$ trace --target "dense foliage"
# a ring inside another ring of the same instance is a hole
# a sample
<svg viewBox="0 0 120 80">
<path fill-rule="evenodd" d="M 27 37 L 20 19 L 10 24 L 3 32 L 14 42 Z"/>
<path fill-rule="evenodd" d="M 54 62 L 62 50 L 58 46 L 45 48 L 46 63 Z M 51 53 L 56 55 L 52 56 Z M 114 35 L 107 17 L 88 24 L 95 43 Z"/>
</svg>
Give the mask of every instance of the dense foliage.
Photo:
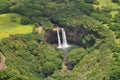
<svg viewBox="0 0 120 80">
<path fill-rule="evenodd" d="M 111 0 L 116 3 L 120 3 L 120 0 Z"/>
<path fill-rule="evenodd" d="M 2 49 L 2 51 L 6 57 L 7 59 L 6 63 L 8 67 L 5 71 L 6 72 L 5 74 L 2 70 L 0 74 L 5 76 L 3 78 L 1 75 L 0 79 L 3 80 L 7 79 L 13 80 L 14 77 L 14 80 L 19 80 L 16 78 L 20 77 L 20 79 L 24 80 L 24 76 L 26 80 L 34 80 L 34 78 L 40 80 L 36 77 L 43 78 L 46 76 L 50 75 L 56 70 L 60 69 L 62 61 L 60 55 L 62 53 L 55 51 L 54 46 L 53 48 L 50 44 L 44 43 L 46 44 L 41 44 L 41 40 L 40 35 L 36 34 L 30 34 L 28 35 L 11 35 L 8 39 L 4 39 L 1 43 L 0 45 L 0 49 Z M 23 76 L 23 78 L 21 77 L 19 76 Z M 11 70 L 10 72 L 8 71 Z M 8 72 L 10 73 L 7 73 Z M 14 76 L 15 75 L 17 76 Z"/>
<path fill-rule="evenodd" d="M 38 34 L 35 30 L 34 28 L 33 33 L 32 33 L 24 35 L 20 35 L 18 34 L 14 35 L 10 35 L 9 38 L 4 38 L 0 43 L 0 49 L 4 55 L 5 55 L 7 60 L 6 61 L 7 68 L 4 70 L 0 70 L 0 80 L 44 80 L 42 79 L 49 80 L 104 80 L 119 80 L 120 78 L 120 67 L 119 69 L 120 63 L 120 17 L 119 12 L 120 14 L 120 8 L 103 7 L 93 7 L 100 4 L 98 0 L 1 0 L 0 3 L 0 12 L 1 14 L 8 13 L 16 13 L 22 16 L 21 23 L 22 24 L 33 24 L 38 27 L 42 25 L 44 29 L 43 33 Z M 67 39 L 72 42 L 74 38 L 77 39 L 77 43 L 80 47 L 81 48 L 74 49 L 67 53 L 68 59 L 70 62 L 74 67 L 72 71 L 69 71 L 65 73 L 59 70 L 62 68 L 62 63 L 63 53 L 59 51 L 56 50 L 51 44 L 46 41 L 48 41 L 46 35 L 46 34 L 52 39 L 58 37 L 54 36 L 49 36 L 46 31 L 52 31 L 53 25 L 54 24 L 56 24 L 62 27 L 64 27 L 67 32 L 67 34 L 72 34 L 73 36 Z M 119 5 L 119 0 L 113 0 L 111 1 L 115 4 Z"/>
</svg>

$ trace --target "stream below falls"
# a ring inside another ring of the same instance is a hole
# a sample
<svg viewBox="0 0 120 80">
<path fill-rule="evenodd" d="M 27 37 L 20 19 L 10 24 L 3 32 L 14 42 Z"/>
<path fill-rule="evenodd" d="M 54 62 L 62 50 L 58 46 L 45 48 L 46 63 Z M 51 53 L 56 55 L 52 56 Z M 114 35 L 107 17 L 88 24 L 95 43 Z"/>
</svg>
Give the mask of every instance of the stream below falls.
<svg viewBox="0 0 120 80">
<path fill-rule="evenodd" d="M 67 55 L 68 55 L 70 51 L 76 48 L 79 48 L 81 46 L 74 45 L 70 45 L 70 47 L 62 48 L 57 48 L 57 50 L 64 52 L 63 57 L 63 66 L 62 70 L 63 72 L 67 72 L 68 70 L 72 70 L 73 68 L 72 64 L 70 63 Z"/>
</svg>

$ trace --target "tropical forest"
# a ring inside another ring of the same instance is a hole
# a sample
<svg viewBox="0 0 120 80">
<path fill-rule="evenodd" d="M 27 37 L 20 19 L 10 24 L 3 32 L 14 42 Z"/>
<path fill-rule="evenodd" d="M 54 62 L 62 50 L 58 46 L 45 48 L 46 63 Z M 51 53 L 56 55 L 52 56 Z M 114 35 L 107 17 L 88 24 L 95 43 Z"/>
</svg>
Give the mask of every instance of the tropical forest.
<svg viewBox="0 0 120 80">
<path fill-rule="evenodd" d="M 120 0 L 0 0 L 0 80 L 120 80 Z"/>
</svg>

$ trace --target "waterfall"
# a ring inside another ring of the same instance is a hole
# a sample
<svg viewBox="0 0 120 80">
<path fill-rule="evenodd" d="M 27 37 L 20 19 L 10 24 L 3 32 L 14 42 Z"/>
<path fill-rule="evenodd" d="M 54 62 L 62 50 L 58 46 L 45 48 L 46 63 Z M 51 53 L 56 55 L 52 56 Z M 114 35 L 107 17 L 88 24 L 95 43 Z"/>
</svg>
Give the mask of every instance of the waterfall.
<svg viewBox="0 0 120 80">
<path fill-rule="evenodd" d="M 58 41 L 58 48 L 62 48 L 60 36 L 59 31 L 59 29 L 57 29 L 57 33 Z"/>
<path fill-rule="evenodd" d="M 64 48 L 69 47 L 68 42 L 67 44 L 66 34 L 64 28 L 61 28 L 62 32 L 62 37 L 63 41 L 62 46 Z"/>
<path fill-rule="evenodd" d="M 68 43 L 67 42 L 66 34 L 64 28 L 61 28 L 62 32 L 62 37 L 63 43 L 61 44 L 60 34 L 59 30 L 61 29 L 57 29 L 57 33 L 58 41 L 58 48 L 65 48 L 69 47 Z"/>
</svg>

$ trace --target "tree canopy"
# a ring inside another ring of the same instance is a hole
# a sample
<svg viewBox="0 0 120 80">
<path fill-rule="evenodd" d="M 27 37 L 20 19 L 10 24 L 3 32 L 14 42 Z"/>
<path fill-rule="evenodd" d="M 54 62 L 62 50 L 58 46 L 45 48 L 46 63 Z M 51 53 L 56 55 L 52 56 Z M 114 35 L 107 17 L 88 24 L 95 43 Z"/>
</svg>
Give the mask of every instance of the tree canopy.
<svg viewBox="0 0 120 80">
<path fill-rule="evenodd" d="M 80 80 L 97 80 L 95 79 L 102 80 L 116 80 L 120 79 L 120 68 L 119 70 L 120 62 L 120 17 L 119 12 L 120 14 L 120 8 L 112 8 L 108 6 L 101 6 L 100 0 L 0 0 L 0 14 L 11 13 L 15 13 L 22 17 L 19 22 L 24 25 L 31 24 L 35 25 L 32 33 L 26 34 L 19 34 L 11 35 L 7 38 L 3 38 L 0 43 L 0 50 L 6 57 L 6 62 L 7 68 L 3 70 L 0 70 L 0 80 Z M 65 29 L 68 37 L 68 41 L 72 43 L 77 44 L 80 48 L 73 49 L 67 53 L 68 60 L 73 66 L 73 70 L 65 73 L 61 71 L 64 61 L 63 63 L 64 52 L 56 50 L 57 37 L 56 32 L 53 31 L 53 25 L 59 26 Z M 120 0 L 113 0 L 109 3 L 119 6 Z M 37 27 L 43 27 L 43 31 L 39 34 L 36 30 Z M 11 21 L 14 22 L 16 21 L 14 17 L 12 17 Z M 53 42 L 49 42 L 52 38 Z"/>
</svg>

